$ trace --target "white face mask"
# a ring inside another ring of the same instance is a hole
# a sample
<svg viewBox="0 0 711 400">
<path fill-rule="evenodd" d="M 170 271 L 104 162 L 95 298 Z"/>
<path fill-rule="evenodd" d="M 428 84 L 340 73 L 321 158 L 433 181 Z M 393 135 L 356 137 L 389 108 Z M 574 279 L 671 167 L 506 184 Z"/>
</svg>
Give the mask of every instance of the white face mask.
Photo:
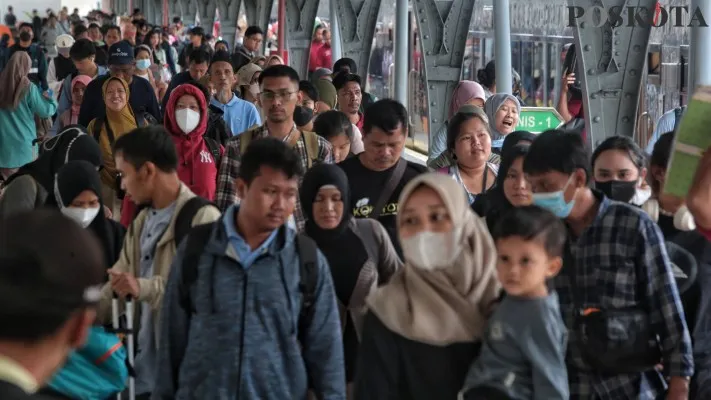
<svg viewBox="0 0 711 400">
<path fill-rule="evenodd" d="M 453 232 L 437 233 L 429 231 L 424 231 L 405 239 L 401 240 L 404 256 L 406 260 L 416 267 L 425 270 L 435 270 L 450 267 L 459 254 L 460 246 L 455 246 L 454 239 L 457 235 Z"/>
<path fill-rule="evenodd" d="M 66 207 L 62 207 L 61 210 L 62 214 L 80 224 L 83 228 L 87 228 L 96 217 L 100 211 L 100 207 L 94 208 L 88 208 Z"/>
<path fill-rule="evenodd" d="M 646 202 L 651 196 L 651 188 L 648 187 L 644 189 L 638 187 L 636 190 L 634 195 L 630 201 L 631 204 L 635 205 L 640 206 Z"/>
<path fill-rule="evenodd" d="M 188 134 L 194 130 L 198 125 L 200 121 L 200 113 L 188 108 L 180 109 L 175 112 L 176 121 L 180 129 L 186 134 Z"/>
</svg>

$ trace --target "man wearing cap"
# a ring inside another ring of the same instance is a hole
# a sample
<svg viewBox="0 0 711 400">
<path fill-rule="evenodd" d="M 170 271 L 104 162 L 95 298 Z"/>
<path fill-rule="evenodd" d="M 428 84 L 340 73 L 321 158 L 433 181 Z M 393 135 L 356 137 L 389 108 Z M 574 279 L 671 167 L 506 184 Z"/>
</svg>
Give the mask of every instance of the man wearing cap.
<svg viewBox="0 0 711 400">
<path fill-rule="evenodd" d="M 214 56 L 211 62 L 209 71 L 212 83 L 217 91 L 210 101 L 210 104 L 215 106 L 224 112 L 223 117 L 225 121 L 234 135 L 238 135 L 253 127 L 261 125 L 261 120 L 257 108 L 251 103 L 237 97 L 232 90 L 233 86 L 236 82 L 235 76 L 229 54 L 224 51 L 219 51 Z"/>
<path fill-rule="evenodd" d="M 149 115 L 161 122 L 161 114 L 155 92 L 149 81 L 142 79 L 134 79 L 135 63 L 133 47 L 127 41 L 120 41 L 111 46 L 109 53 L 109 74 L 101 76 L 90 83 L 86 89 L 81 107 L 78 121 L 80 125 L 87 126 L 92 119 L 104 116 L 105 112 L 105 105 L 102 93 L 103 84 L 110 76 L 118 77 L 128 82 L 130 91 L 129 103 L 136 116 L 144 116 Z"/>
<path fill-rule="evenodd" d="M 76 68 L 73 63 L 70 57 L 70 50 L 75 41 L 71 35 L 65 34 L 57 36 L 55 43 L 58 55 L 49 62 L 47 77 L 47 81 L 50 89 L 54 91 L 55 95 L 55 99 L 58 99 L 64 79 L 76 72 Z"/>
<path fill-rule="evenodd" d="M 104 260 L 102 254 L 101 245 L 92 233 L 58 212 L 49 210 L 37 210 L 9 217 L 0 222 L 0 317 L 0 399 L 9 400 L 40 399 L 34 393 L 48 381 L 63 364 L 70 353 L 83 345 L 96 315 L 96 306 L 100 297 L 100 286 L 105 278 Z"/>
</svg>

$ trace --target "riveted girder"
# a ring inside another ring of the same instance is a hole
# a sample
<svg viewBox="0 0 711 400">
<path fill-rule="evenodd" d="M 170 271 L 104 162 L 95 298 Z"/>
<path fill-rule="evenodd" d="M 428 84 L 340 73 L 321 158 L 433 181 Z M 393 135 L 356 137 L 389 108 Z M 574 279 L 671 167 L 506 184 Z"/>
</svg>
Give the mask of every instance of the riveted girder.
<svg viewBox="0 0 711 400">
<path fill-rule="evenodd" d="M 274 2 L 270 0 L 243 0 L 248 24 L 258 26 L 266 32 L 268 27 L 273 5 Z M 267 40 L 264 40 L 262 44 L 262 53 L 267 45 Z"/>
<path fill-rule="evenodd" d="M 286 0 L 286 13 L 288 33 L 287 37 L 289 53 L 289 64 L 299 72 L 300 76 L 304 78 L 308 76 L 308 67 L 313 30 L 320 0 Z"/>
<path fill-rule="evenodd" d="M 219 10 L 221 37 L 229 43 L 231 49 L 234 44 L 237 23 L 237 19 L 239 14 L 241 0 L 217 0 L 217 9 Z"/>
<path fill-rule="evenodd" d="M 465 47 L 470 23 L 474 7 L 474 0 L 414 0 L 413 4 L 424 56 L 425 68 L 425 77 L 427 84 L 429 123 L 430 133 L 436 132 L 444 125 L 446 118 L 446 106 L 450 101 L 455 87 L 460 79 Z"/>
<path fill-rule="evenodd" d="M 651 29 L 651 25 L 635 23 L 633 27 L 628 23 L 613 28 L 609 20 L 599 27 L 592 26 L 594 19 L 589 17 L 577 23 L 574 32 L 578 62 L 578 72 L 580 76 L 583 94 L 587 136 L 591 149 L 608 137 L 618 135 L 632 137 L 634 133 L 639 95 L 642 81 Z M 590 10 L 594 7 L 603 7 L 609 9 L 614 6 L 623 7 L 644 7 L 648 10 L 654 10 L 657 0 L 569 0 L 570 6 L 581 7 L 585 10 Z"/>
<path fill-rule="evenodd" d="M 342 51 L 343 57 L 351 58 L 356 62 L 359 72 L 363 77 L 367 76 L 375 28 L 381 3 L 381 0 L 330 0 L 335 2 L 341 31 Z"/>
<path fill-rule="evenodd" d="M 215 18 L 215 12 L 217 8 L 216 0 L 193 0 L 196 4 L 198 12 L 200 19 L 200 25 L 204 28 L 206 33 L 212 33 L 212 28 Z"/>
</svg>

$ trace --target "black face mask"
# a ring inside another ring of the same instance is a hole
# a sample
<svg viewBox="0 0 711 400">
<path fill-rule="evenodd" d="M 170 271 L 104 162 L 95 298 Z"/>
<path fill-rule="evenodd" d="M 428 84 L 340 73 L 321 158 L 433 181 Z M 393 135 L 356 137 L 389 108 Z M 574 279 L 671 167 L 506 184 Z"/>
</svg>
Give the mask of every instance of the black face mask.
<svg viewBox="0 0 711 400">
<path fill-rule="evenodd" d="M 293 117 L 295 124 L 299 127 L 305 126 L 313 119 L 314 111 L 309 108 L 301 106 L 296 106 Z"/>
<path fill-rule="evenodd" d="M 606 195 L 610 199 L 626 203 L 629 203 L 636 193 L 637 187 L 637 181 L 622 181 L 612 180 L 605 182 L 595 182 L 595 187 Z"/>
<path fill-rule="evenodd" d="M 22 31 L 19 36 L 20 40 L 26 42 L 31 40 L 31 38 L 32 38 L 30 33 L 26 31 Z"/>
</svg>

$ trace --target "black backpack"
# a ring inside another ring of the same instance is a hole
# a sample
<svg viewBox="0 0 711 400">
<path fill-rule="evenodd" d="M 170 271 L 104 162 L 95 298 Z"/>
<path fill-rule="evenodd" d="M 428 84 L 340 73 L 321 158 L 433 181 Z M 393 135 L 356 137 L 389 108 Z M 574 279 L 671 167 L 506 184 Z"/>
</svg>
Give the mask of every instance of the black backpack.
<svg viewBox="0 0 711 400">
<path fill-rule="evenodd" d="M 302 294 L 302 301 L 298 324 L 298 337 L 301 344 L 305 343 L 305 335 L 312 321 L 314 312 L 315 293 L 318 280 L 318 267 L 317 262 L 318 248 L 314 240 L 302 234 L 297 234 L 296 243 L 299 260 L 300 279 L 299 288 Z M 190 288 L 197 281 L 199 261 L 214 229 L 221 221 L 196 226 L 189 230 L 183 261 L 180 265 L 181 271 L 181 279 L 178 290 L 180 306 L 193 315 L 196 311 L 195 307 L 191 300 Z M 177 242 L 177 231 L 178 225 L 176 222 L 176 244 Z"/>
</svg>

